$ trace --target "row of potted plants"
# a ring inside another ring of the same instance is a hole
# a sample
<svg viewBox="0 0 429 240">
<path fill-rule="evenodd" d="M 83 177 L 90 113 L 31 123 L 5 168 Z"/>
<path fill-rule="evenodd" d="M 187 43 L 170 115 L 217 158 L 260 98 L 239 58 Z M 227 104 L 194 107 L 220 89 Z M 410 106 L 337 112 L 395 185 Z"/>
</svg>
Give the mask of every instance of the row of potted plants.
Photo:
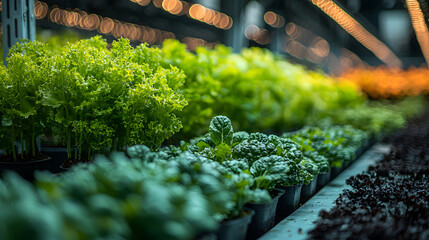
<svg viewBox="0 0 429 240">
<path fill-rule="evenodd" d="M 16 45 L 8 58 L 9 66 L 0 68 L 0 148 L 4 153 L 0 161 L 18 163 L 39 158 L 37 140 L 40 135 L 59 137 L 66 148 L 65 160 L 68 164 L 89 161 L 94 154 L 122 150 L 129 145 L 142 144 L 127 148 L 127 154 L 114 154 L 108 159 L 99 156 L 94 164 L 82 166 L 58 176 L 43 174 L 36 179 L 36 188 L 10 174 L 0 185 L 0 204 L 13 210 L 1 212 L 0 239 L 28 238 L 37 239 L 190 239 L 213 232 L 221 239 L 243 239 L 248 229 L 250 238 L 257 237 L 272 226 L 276 215 L 279 220 L 294 210 L 354 159 L 369 138 L 384 128 L 390 129 L 404 124 L 403 114 L 384 107 L 374 107 L 366 111 L 362 99 L 353 87 L 343 88 L 330 80 L 326 85 L 315 80 L 325 79 L 322 74 L 307 74 L 304 70 L 276 58 L 269 53 L 253 49 L 238 56 L 221 47 L 213 51 L 200 49 L 193 61 L 182 61 L 188 64 L 208 60 L 192 66 L 196 73 L 185 67 L 188 79 L 179 68 L 170 66 L 181 64 L 167 52 L 178 54 L 167 42 L 162 49 L 150 48 L 144 44 L 132 49 L 127 40 L 114 41 L 108 50 L 106 42 L 98 37 L 68 45 L 55 53 L 39 42 L 29 42 Z M 211 120 L 208 134 L 174 146 L 167 146 L 158 151 L 162 142 L 170 137 L 182 127 L 181 119 L 191 119 L 182 123 L 198 129 L 214 112 L 203 107 L 207 104 L 227 107 L 215 111 L 232 113 L 237 125 L 247 129 L 273 130 L 293 126 L 311 111 L 313 116 L 329 116 L 319 124 L 330 126 L 306 128 L 281 136 L 233 131 L 233 124 L 227 117 L 219 116 Z M 322 95 L 336 91 L 339 95 L 328 101 L 322 101 L 320 96 L 313 98 L 299 92 L 295 95 L 284 89 L 291 83 L 293 91 L 301 89 L 292 76 L 284 73 L 282 68 L 294 69 L 298 76 L 303 76 L 311 86 L 324 89 Z M 270 68 L 252 60 L 254 56 L 266 59 L 266 64 L 276 66 L 277 75 L 269 78 L 269 88 L 257 93 L 258 84 L 249 84 L 248 79 L 260 79 Z M 201 85 L 210 79 L 215 87 L 208 92 L 216 97 L 214 102 L 204 94 L 198 95 Z M 328 111 L 341 110 L 340 101 L 357 107 L 338 115 Z M 365 132 L 350 126 L 332 127 L 329 123 L 357 123 Z M 37 214 L 46 217 L 41 226 L 34 224 Z M 178 117 L 190 98 L 191 108 Z M 244 65 L 225 68 L 237 60 Z M 332 104 L 325 108 L 314 103 L 320 102 Z M 263 102 L 267 95 L 272 95 L 271 101 Z M 290 126 L 281 125 L 294 118 Z M 361 109 L 357 117 L 352 112 Z M 36 210 L 27 212 L 29 205 Z M 188 58 L 196 55 L 186 52 Z M 373 117 L 374 108 L 379 114 Z M 296 103 L 292 107 L 285 102 Z M 247 121 L 238 122 L 244 116 Z M 17 189 L 24 189 L 22 193 L 17 193 Z M 227 95 L 226 101 L 219 101 Z"/>
<path fill-rule="evenodd" d="M 389 129 L 402 126 L 405 122 L 402 109 L 419 109 L 411 108 L 390 109 L 384 106 L 369 107 L 355 87 L 336 83 L 333 79 L 319 73 L 310 72 L 276 57 L 268 51 L 253 49 L 244 50 L 241 54 L 232 54 L 228 48 L 220 46 L 213 50 L 201 48 L 195 54 L 187 51 L 184 45 L 176 41 L 166 41 L 161 48 L 152 48 L 144 44 L 133 48 L 125 38 L 113 42 L 110 47 L 100 36 L 55 48 L 50 44 L 35 42 L 20 42 L 9 52 L 8 67 L 0 66 L 0 148 L 4 154 L 0 158 L 0 163 L 9 162 L 1 168 L 22 167 L 23 164 L 11 164 L 32 160 L 37 165 L 42 165 L 38 151 L 38 138 L 58 140 L 49 144 L 63 147 L 67 166 L 79 162 L 89 161 L 94 154 L 122 149 L 127 145 L 144 144 L 155 150 L 159 148 L 163 141 L 170 138 L 184 126 L 185 130 L 174 138 L 181 139 L 201 133 L 214 114 L 228 114 L 232 119 L 234 126 L 253 131 L 258 128 L 265 131 L 282 130 L 310 122 L 346 125 L 351 124 L 376 136 L 384 126 Z M 51 154 L 56 154 L 57 149 L 49 149 Z M 254 60 L 259 58 L 264 64 Z M 274 74 L 267 74 L 274 69 Z"/>
<path fill-rule="evenodd" d="M 39 174 L 34 187 L 12 175 L 7 177 L 0 184 L 0 202 L 2 206 L 10 206 L 14 200 L 19 205 L 30 204 L 38 209 L 27 213 L 21 210 L 1 212 L 0 219 L 6 224 L 13 224 L 10 219 L 18 219 L 22 224 L 0 232 L 0 239 L 17 239 L 21 231 L 15 230 L 30 228 L 27 224 L 36 221 L 33 214 L 41 209 L 45 211 L 42 216 L 51 214 L 44 223 L 43 231 L 34 231 L 32 239 L 92 239 L 103 238 L 142 239 L 194 239 L 200 236 L 214 235 L 221 239 L 245 239 L 255 239 L 273 226 L 276 214 L 278 220 L 291 213 L 304 201 L 315 193 L 315 186 L 328 183 L 323 180 L 319 183 L 319 173 L 329 173 L 330 166 L 335 167 L 338 159 L 346 156 L 350 148 L 357 149 L 365 144 L 368 135 L 351 127 L 331 127 L 326 129 L 308 128 L 290 134 L 290 138 L 281 137 L 259 133 L 234 132 L 230 120 L 222 115 L 211 120 L 208 134 L 177 146 L 164 147 L 159 151 L 152 151 L 144 145 L 129 147 L 126 154 L 116 153 L 107 158 L 102 156 L 97 157 L 93 164 L 81 165 L 60 175 Z M 20 194 L 15 194 L 18 188 L 27 190 Z M 355 158 L 354 154 L 349 161 Z"/>
<path fill-rule="evenodd" d="M 270 203 L 254 203 L 256 214 L 249 230 L 250 236 L 257 237 L 264 233 L 273 225 L 275 217 L 273 213 L 277 212 L 277 222 L 291 213 L 302 203 L 306 201 L 316 193 L 317 188 L 321 188 L 337 175 L 357 157 L 369 144 L 370 134 L 350 126 L 332 126 L 323 128 L 307 127 L 295 132 L 286 133 L 281 137 L 260 133 L 234 132 L 230 120 L 224 116 L 218 116 L 212 119 L 209 128 L 209 133 L 204 136 L 193 139 L 188 142 L 181 141 L 180 146 L 170 146 L 162 148 L 160 151 L 174 157 L 183 152 L 191 152 L 196 155 L 216 162 L 227 168 L 232 174 L 250 174 L 254 180 L 253 189 L 267 190 L 272 197 L 280 190 L 286 193 L 278 198 L 273 198 Z M 272 214 L 269 218 L 268 213 Z"/>
</svg>

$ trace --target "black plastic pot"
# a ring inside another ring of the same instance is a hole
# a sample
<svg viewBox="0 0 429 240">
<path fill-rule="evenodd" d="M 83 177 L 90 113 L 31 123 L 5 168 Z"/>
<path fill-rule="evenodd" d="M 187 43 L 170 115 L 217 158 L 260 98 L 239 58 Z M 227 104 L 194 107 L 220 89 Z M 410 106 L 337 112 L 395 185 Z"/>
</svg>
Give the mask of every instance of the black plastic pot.
<svg viewBox="0 0 429 240">
<path fill-rule="evenodd" d="M 279 198 L 277 207 L 276 216 L 276 222 L 280 221 L 289 215 L 293 212 L 299 207 L 301 191 L 302 187 L 302 183 L 298 185 L 286 186 L 278 187 L 281 189 L 285 190 L 285 193 Z"/>
<path fill-rule="evenodd" d="M 303 185 L 301 191 L 300 201 L 301 203 L 305 203 L 308 200 L 316 193 L 316 189 L 317 185 L 318 175 L 316 175 L 310 183 L 306 185 L 306 184 Z"/>
<path fill-rule="evenodd" d="M 368 143 L 366 142 L 362 145 L 364 146 L 359 147 L 356 152 L 356 157 L 353 161 L 360 157 L 362 155 L 366 148 Z"/>
<path fill-rule="evenodd" d="M 252 219 L 251 223 L 250 223 L 246 239 L 250 240 L 256 239 L 262 235 L 274 226 L 275 221 L 275 217 L 278 201 L 281 196 L 286 192 L 282 189 L 275 189 L 277 194 L 269 203 L 261 204 L 250 203 L 245 206 L 253 210 L 254 210 L 255 214 Z"/>
<path fill-rule="evenodd" d="M 61 172 L 63 171 L 60 166 L 67 158 L 67 148 L 55 147 L 41 147 L 41 153 L 52 158 L 52 164 L 50 170 L 51 172 L 56 173 Z"/>
<path fill-rule="evenodd" d="M 316 191 L 320 190 L 323 187 L 327 184 L 328 184 L 330 180 L 330 176 L 331 172 L 330 169 L 328 172 L 324 173 L 319 173 L 317 178 Z"/>
<path fill-rule="evenodd" d="M 36 170 L 49 170 L 51 166 L 52 162 L 52 158 L 51 158 L 47 156 L 43 159 L 37 160 L 35 161 L 21 162 L 0 162 L 0 175 L 3 175 L 4 172 L 9 171 L 13 171 L 15 172 L 25 179 L 32 181 L 34 180 L 34 174 Z"/>
<path fill-rule="evenodd" d="M 354 162 L 356 158 L 353 159 L 347 162 L 345 162 L 345 165 L 343 171 L 346 167 L 347 168 Z"/>
<path fill-rule="evenodd" d="M 348 162 L 343 162 L 341 167 L 340 168 L 340 172 L 344 171 L 347 167 L 348 166 Z"/>
<path fill-rule="evenodd" d="M 340 172 L 341 174 L 342 168 L 343 167 L 336 167 L 332 166 L 330 170 L 331 174 L 330 176 L 330 180 L 332 180 L 338 175 L 339 175 Z"/>
<path fill-rule="evenodd" d="M 254 211 L 250 209 L 245 209 L 247 215 L 246 215 L 242 217 L 230 220 L 227 221 L 220 224 L 220 227 L 216 235 L 218 240 L 243 240 L 245 239 L 248 228 L 254 214 Z"/>
</svg>

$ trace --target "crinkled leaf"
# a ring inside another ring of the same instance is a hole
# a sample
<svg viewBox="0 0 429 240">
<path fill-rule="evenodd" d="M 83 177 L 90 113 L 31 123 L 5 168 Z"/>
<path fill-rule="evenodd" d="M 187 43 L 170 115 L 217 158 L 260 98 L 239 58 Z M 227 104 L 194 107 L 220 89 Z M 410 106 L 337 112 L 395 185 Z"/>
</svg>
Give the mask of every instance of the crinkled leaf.
<svg viewBox="0 0 429 240">
<path fill-rule="evenodd" d="M 244 171 L 249 170 L 249 166 L 247 162 L 245 160 L 241 159 L 235 159 L 237 160 L 226 161 L 222 162 L 222 165 L 226 167 L 230 171 L 235 174 L 239 174 L 243 172 Z"/>
<path fill-rule="evenodd" d="M 277 183 L 282 180 L 286 178 L 290 169 L 288 162 L 283 157 L 274 155 L 267 157 L 263 157 L 258 160 L 254 162 L 250 168 L 250 171 L 255 178 L 256 186 L 254 187 L 259 188 L 270 189 L 274 188 Z"/>
</svg>

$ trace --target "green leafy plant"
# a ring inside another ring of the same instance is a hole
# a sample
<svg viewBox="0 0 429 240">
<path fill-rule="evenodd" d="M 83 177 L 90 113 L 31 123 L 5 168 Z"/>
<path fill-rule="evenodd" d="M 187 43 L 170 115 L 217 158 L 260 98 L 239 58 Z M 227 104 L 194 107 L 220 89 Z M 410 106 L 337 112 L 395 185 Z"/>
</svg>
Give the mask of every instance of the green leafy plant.
<svg viewBox="0 0 429 240">
<path fill-rule="evenodd" d="M 252 186 L 254 182 L 253 178 L 250 174 L 244 173 L 237 174 L 230 174 L 225 176 L 232 182 L 231 189 L 234 193 L 234 200 L 235 204 L 233 209 L 230 213 L 227 219 L 233 219 L 243 215 L 243 208 L 246 204 L 251 202 L 256 203 L 265 203 L 270 202 L 271 198 L 267 191 L 262 189 L 251 189 L 250 186 Z"/>
<path fill-rule="evenodd" d="M 273 190 L 276 186 L 281 180 L 286 178 L 288 174 L 290 169 L 289 164 L 283 157 L 275 155 L 271 155 L 273 156 L 263 157 L 258 160 L 254 162 L 250 168 L 250 171 L 255 179 L 255 188 L 257 188 Z"/>
<path fill-rule="evenodd" d="M 251 189 L 262 189 L 271 191 L 278 185 L 285 185 L 298 183 L 302 181 L 300 174 L 301 167 L 299 164 L 303 156 L 298 144 L 289 139 L 283 138 L 273 135 L 268 135 L 261 133 L 233 132 L 229 118 L 222 116 L 214 117 L 209 128 L 209 132 L 206 136 L 192 139 L 189 144 L 182 144 L 187 147 L 183 150 L 191 151 L 195 154 L 218 162 L 228 169 L 230 174 L 246 174 L 253 179 L 249 183 Z"/>
<path fill-rule="evenodd" d="M 40 87 L 46 80 L 46 73 L 40 66 L 50 54 L 45 49 L 45 44 L 34 42 L 24 42 L 18 43 L 10 50 L 7 68 L 2 67 L 0 71 L 1 83 L 0 92 L 1 96 L 0 111 L 1 120 L 0 131 L 2 142 L 0 146 L 6 153 L 6 159 L 10 161 L 22 161 L 35 160 L 37 152 L 36 137 L 41 134 L 45 126 L 46 111 L 41 106 L 39 92 Z M 14 144 L 18 142 L 19 150 Z"/>
<path fill-rule="evenodd" d="M 175 157 L 168 156 L 165 152 L 161 151 L 154 153 L 144 146 L 134 146 L 128 149 L 128 154 L 135 159 L 147 162 L 156 162 L 156 165 L 165 165 L 174 166 L 177 170 L 178 176 L 168 179 L 176 181 L 184 185 L 196 185 L 200 187 L 211 203 L 217 209 L 218 213 L 216 218 L 218 221 L 237 218 L 243 215 L 243 206 L 249 202 L 268 202 L 271 198 L 267 191 L 263 189 L 253 189 L 250 187 L 254 185 L 255 180 L 248 170 L 248 167 L 244 161 L 237 161 L 235 160 L 222 162 L 222 163 L 185 151 L 179 154 Z M 219 202 L 220 199 L 227 197 L 226 192 L 233 198 L 226 205 L 225 200 Z M 167 162 L 161 163 L 159 159 L 168 159 Z M 215 184 L 219 182 L 223 184 Z"/>
<path fill-rule="evenodd" d="M 330 167 L 328 159 L 314 150 L 309 150 L 311 151 L 304 151 L 303 153 L 306 158 L 310 159 L 313 163 L 317 165 L 318 169 L 318 173 L 327 173 L 330 169 Z"/>
<path fill-rule="evenodd" d="M 175 114 L 180 111 L 187 103 L 183 96 L 175 90 L 183 84 L 185 76 L 181 71 L 174 67 L 164 68 L 160 66 L 160 51 L 143 44 L 135 48 L 131 47 L 128 40 L 122 39 L 113 42 L 111 49 L 107 49 L 107 43 L 98 36 L 87 40 L 82 40 L 64 47 L 62 51 L 52 56 L 43 66 L 48 74 L 50 80 L 42 86 L 41 91 L 43 105 L 49 108 L 52 113 L 51 123 L 55 124 L 56 133 L 64 138 L 68 151 L 68 156 L 71 162 L 89 160 L 94 153 L 110 150 L 121 150 L 128 145 L 143 144 L 150 146 L 153 150 L 159 148 L 162 142 L 173 135 L 182 127 L 181 122 Z M 72 145 L 76 147 L 75 155 L 71 151 Z"/>
<path fill-rule="evenodd" d="M 400 109 L 395 109 L 391 104 L 381 103 L 376 104 L 372 103 L 371 104 L 359 106 L 352 108 L 341 110 L 333 110 L 332 112 L 326 113 L 326 118 L 322 121 L 313 120 L 313 122 L 321 126 L 338 125 L 351 125 L 356 128 L 369 133 L 374 137 L 380 136 L 381 134 L 390 132 L 396 129 L 398 129 L 404 126 L 406 122 L 405 116 L 407 116 L 406 112 L 402 113 Z M 415 107 L 411 107 L 412 110 Z"/>
<path fill-rule="evenodd" d="M 29 155 L 35 157 L 37 150 L 34 141 L 39 134 L 58 135 L 67 147 L 67 155 L 71 163 L 90 160 L 95 153 L 105 151 L 120 150 L 129 145 L 138 144 L 145 144 L 154 149 L 159 148 L 162 142 L 180 130 L 182 126 L 180 119 L 176 115 L 187 103 L 183 96 L 176 90 L 183 84 L 185 76 L 182 71 L 174 67 L 162 68 L 161 63 L 160 50 L 143 44 L 135 48 L 130 46 L 128 40 L 122 39 L 113 42 L 111 49 L 107 49 L 107 44 L 100 36 L 66 45 L 59 51 L 54 51 L 46 45 L 38 42 L 25 42 L 14 47 L 10 54 L 8 68 L 0 70 L 2 81 L 1 94 L 2 102 L 0 107 L 2 122 L 0 136 L 8 144 L 2 144 L 1 148 L 17 162 L 18 158 L 14 140 L 19 142 L 20 160 Z"/>
<path fill-rule="evenodd" d="M 4 177 L 0 182 L 0 204 L 2 211 L 0 211 L 0 239 L 9 240 L 21 239 L 50 240 L 59 240 L 66 239 L 64 235 L 66 228 L 62 218 L 58 213 L 57 209 L 42 195 L 28 182 L 18 177 L 16 174 L 8 173 Z"/>
<path fill-rule="evenodd" d="M 328 159 L 330 166 L 340 167 L 342 163 L 342 159 L 338 155 L 342 148 L 342 143 L 345 139 L 336 139 L 332 138 L 324 131 L 319 128 L 313 127 L 306 127 L 294 133 L 287 133 L 283 135 L 288 136 L 294 139 L 299 142 L 304 140 L 304 142 L 301 142 L 301 145 L 310 145 L 307 147 L 303 147 L 312 150 L 316 150 L 320 154 L 321 154 Z"/>
<path fill-rule="evenodd" d="M 301 150 L 303 151 L 306 158 L 318 166 L 318 172 L 327 172 L 329 166 L 340 167 L 345 162 L 353 160 L 356 156 L 357 151 L 361 148 L 365 146 L 370 136 L 367 132 L 345 125 L 347 126 L 332 126 L 320 128 L 316 127 L 306 127 L 298 131 L 290 133 L 285 133 L 284 136 L 290 137 L 301 146 Z M 307 164 L 311 168 L 311 166 Z"/>
<path fill-rule="evenodd" d="M 128 154 L 134 156 L 130 159 L 122 154 L 117 153 L 107 158 L 101 156 L 94 160 L 94 164 L 79 166 L 61 176 L 41 175 L 36 183 L 42 194 L 47 196 L 50 202 L 61 216 L 63 224 L 68 228 L 61 232 L 70 239 L 139 239 L 143 238 L 154 239 L 193 239 L 199 234 L 217 229 L 219 222 L 233 209 L 233 194 L 229 190 L 230 183 L 211 164 L 200 161 L 187 154 L 170 161 L 166 161 L 156 153 L 151 152 L 146 146 L 136 146 L 128 150 Z"/>
<path fill-rule="evenodd" d="M 301 161 L 300 161 L 299 165 L 301 166 L 300 177 L 301 175 L 303 182 L 304 180 L 304 184 L 309 184 L 320 171 L 320 166 L 316 163 L 310 158 L 304 156 L 303 160 Z"/>
<path fill-rule="evenodd" d="M 289 129 L 294 129 L 309 125 L 319 125 L 327 121 L 330 125 L 352 125 L 356 128 L 365 130 L 374 136 L 378 135 L 383 131 L 388 131 L 403 126 L 406 117 L 417 113 L 422 100 L 415 99 L 398 104 L 386 103 L 381 104 L 368 101 L 355 84 L 340 81 L 321 72 L 310 71 L 301 66 L 290 63 L 268 51 L 257 48 L 243 49 L 241 53 L 232 53 L 231 49 L 218 44 L 214 49 L 198 48 L 192 53 L 186 50 L 186 46 L 175 40 L 169 40 L 164 42 L 161 50 L 163 66 L 176 66 L 183 70 L 187 77 L 179 91 L 183 93 L 189 104 L 180 115 L 184 125 L 182 136 L 188 138 L 202 135 L 210 121 L 215 115 L 224 115 L 230 118 L 235 129 L 240 129 L 252 132 L 259 131 L 273 131 L 282 132 Z"/>
<path fill-rule="evenodd" d="M 298 65 L 294 65 L 276 56 L 269 51 L 257 48 L 245 49 L 239 54 L 232 53 L 231 49 L 218 44 L 214 49 L 197 48 L 195 54 L 187 51 L 186 46 L 175 40 L 168 40 L 163 43 L 162 50 L 163 66 L 176 66 L 183 70 L 187 76 L 183 87 L 179 89 L 185 96 L 189 103 L 181 115 L 184 125 L 182 136 L 193 137 L 203 134 L 211 118 L 217 115 L 224 115 L 230 118 L 235 128 L 253 132 L 270 130 L 281 131 L 290 128 L 301 127 L 314 118 L 319 119 L 325 113 L 334 110 L 357 106 L 364 104 L 364 99 L 356 86 L 348 83 L 338 83 L 334 79 L 319 72 L 312 72 Z"/>
</svg>

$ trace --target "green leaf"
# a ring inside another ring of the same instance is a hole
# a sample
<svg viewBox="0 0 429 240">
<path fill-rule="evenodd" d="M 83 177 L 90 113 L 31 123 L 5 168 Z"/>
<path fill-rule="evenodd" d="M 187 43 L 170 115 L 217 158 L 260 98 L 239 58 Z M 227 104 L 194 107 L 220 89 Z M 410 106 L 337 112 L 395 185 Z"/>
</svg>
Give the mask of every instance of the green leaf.
<svg viewBox="0 0 429 240">
<path fill-rule="evenodd" d="M 41 103 L 45 106 L 49 106 L 55 108 L 61 106 L 61 102 L 56 99 L 50 95 L 48 95 L 44 96 L 41 100 Z"/>
<path fill-rule="evenodd" d="M 211 147 L 208 143 L 201 141 L 197 143 L 196 146 L 200 149 L 198 150 L 202 151 L 207 148 L 211 148 Z"/>
<path fill-rule="evenodd" d="M 62 111 L 58 111 L 55 115 L 55 121 L 59 123 L 62 123 L 65 119 L 64 112 Z"/>
<path fill-rule="evenodd" d="M 246 161 L 247 160 L 241 159 L 235 159 L 237 160 L 226 161 L 222 162 L 222 165 L 226 167 L 230 171 L 235 174 L 239 174 L 244 172 L 245 171 L 249 171 L 249 166 Z"/>
<path fill-rule="evenodd" d="M 215 116 L 210 123 L 209 130 L 210 136 L 212 140 L 216 145 L 220 145 L 222 143 L 226 143 L 224 144 L 230 145 L 232 144 L 233 136 L 233 128 L 231 122 L 229 118 L 225 116 Z"/>
<path fill-rule="evenodd" d="M 274 188 L 277 183 L 282 180 L 285 179 L 290 169 L 289 165 L 285 158 L 279 156 L 274 155 L 267 157 L 263 157 L 258 160 L 254 162 L 250 168 L 250 171 L 255 178 L 256 184 L 256 188 L 270 189 Z"/>
<path fill-rule="evenodd" d="M 217 160 L 220 162 L 227 161 L 225 160 L 230 160 L 232 157 L 232 149 L 225 143 L 221 143 L 221 144 L 216 146 L 213 152 L 215 156 L 216 160 Z"/>
<path fill-rule="evenodd" d="M 21 103 L 21 104 L 20 108 L 18 112 L 19 116 L 24 117 L 22 118 L 27 118 L 32 115 L 35 115 L 36 113 L 36 107 L 34 103 L 26 100 L 23 100 Z"/>
</svg>

